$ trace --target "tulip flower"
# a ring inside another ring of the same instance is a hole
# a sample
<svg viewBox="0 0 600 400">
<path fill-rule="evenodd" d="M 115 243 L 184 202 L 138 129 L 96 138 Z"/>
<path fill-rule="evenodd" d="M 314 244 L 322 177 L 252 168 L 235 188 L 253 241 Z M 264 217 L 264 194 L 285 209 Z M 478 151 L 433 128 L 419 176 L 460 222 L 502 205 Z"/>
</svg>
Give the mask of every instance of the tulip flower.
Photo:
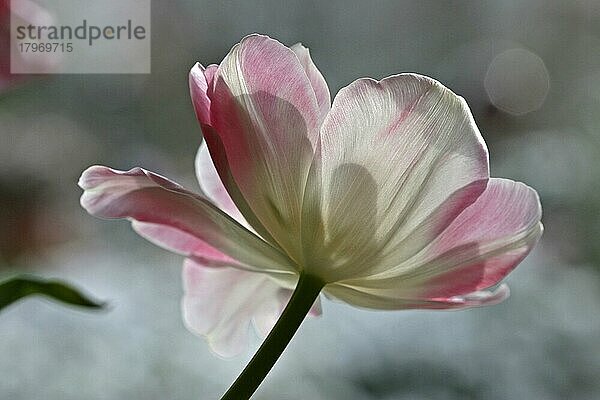
<svg viewBox="0 0 600 400">
<path fill-rule="evenodd" d="M 398 74 L 381 80 L 359 79 L 339 91 L 331 104 L 328 86 L 303 45 L 286 46 L 266 36 L 250 35 L 233 47 L 220 65 L 194 66 L 190 73 L 191 98 L 205 139 L 197 154 L 196 169 L 202 191 L 197 195 L 159 175 L 137 167 L 125 172 L 99 166 L 90 167 L 81 176 L 82 206 L 93 215 L 105 218 L 129 218 L 138 234 L 162 246 L 186 256 L 183 274 L 186 294 L 183 303 L 185 321 L 193 331 L 204 334 L 217 352 L 228 356 L 242 350 L 250 320 L 262 334 L 275 325 L 257 353 L 223 399 L 248 398 L 265 377 L 311 308 L 318 314 L 320 293 L 354 306 L 388 310 L 415 309 L 456 309 L 495 304 L 508 297 L 508 288 L 499 282 L 527 255 L 542 233 L 541 208 L 536 192 L 524 184 L 505 179 L 490 178 L 487 148 L 465 101 L 437 81 L 417 74 Z"/>
<path fill-rule="evenodd" d="M 19 50 L 17 41 L 12 41 L 9 28 L 11 26 L 11 15 L 13 20 L 12 22 L 24 25 L 37 25 L 44 26 L 51 25 L 54 19 L 53 15 L 44 8 L 33 1 L 29 0 L 21 0 L 17 1 L 5 0 L 0 0 L 0 94 L 13 86 L 17 82 L 24 80 L 27 75 L 11 74 L 11 55 L 14 68 L 19 70 L 25 67 L 28 69 L 34 68 L 40 71 L 46 71 L 55 65 L 60 61 L 57 54 L 45 53 L 41 56 L 39 52 L 35 57 L 30 53 L 23 53 Z"/>
</svg>

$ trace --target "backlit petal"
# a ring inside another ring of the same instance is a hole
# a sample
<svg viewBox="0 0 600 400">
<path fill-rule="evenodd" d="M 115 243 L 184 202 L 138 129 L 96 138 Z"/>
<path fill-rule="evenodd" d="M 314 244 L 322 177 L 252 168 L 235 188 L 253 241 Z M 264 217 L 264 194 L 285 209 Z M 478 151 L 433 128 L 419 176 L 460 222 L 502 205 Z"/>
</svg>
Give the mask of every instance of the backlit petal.
<svg viewBox="0 0 600 400">
<path fill-rule="evenodd" d="M 293 257 L 298 254 L 301 205 L 306 179 L 319 133 L 320 113 L 314 89 L 300 61 L 293 51 L 274 40 L 264 36 L 252 35 L 247 37 L 234 47 L 219 66 L 213 80 L 214 92 L 209 92 L 211 113 L 210 120 L 212 130 L 203 130 L 213 161 L 229 193 L 244 216 L 260 234 L 264 236 L 260 228 L 264 227 L 272 238 Z M 262 226 L 255 227 L 254 215 Z"/>
<path fill-rule="evenodd" d="M 197 237 L 182 230 L 168 225 L 143 222 L 132 220 L 132 227 L 138 234 L 154 244 L 170 251 L 201 261 L 204 265 L 213 267 L 228 266 L 235 266 L 239 268 L 252 269 L 252 267 L 247 266 L 218 250 Z"/>
<path fill-rule="evenodd" d="M 310 50 L 300 43 L 297 43 L 289 48 L 295 53 L 303 67 L 310 81 L 314 91 L 320 112 L 320 122 L 322 122 L 331 108 L 331 99 L 328 86 L 323 76 L 314 63 L 310 55 Z"/>
<path fill-rule="evenodd" d="M 218 174 L 210 155 L 206 142 L 202 142 L 196 155 L 195 164 L 196 173 L 201 190 L 217 207 L 224 211 L 242 225 L 250 229 L 248 224 L 229 195 Z"/>
<path fill-rule="evenodd" d="M 195 237 L 208 245 L 245 265 L 266 271 L 292 271 L 289 260 L 280 252 L 247 230 L 225 214 L 204 197 L 190 193 L 177 184 L 151 172 L 138 168 L 127 171 L 119 171 L 100 166 L 93 166 L 84 171 L 79 183 L 84 190 L 80 203 L 90 214 L 103 218 L 128 218 L 144 223 L 163 225 Z M 171 245 L 176 241 L 167 238 L 157 239 Z"/>
<path fill-rule="evenodd" d="M 205 68 L 197 63 L 191 70 L 189 76 L 189 83 L 192 102 L 205 139 L 203 146 L 210 141 L 213 154 L 208 154 L 204 151 L 198 153 L 196 161 L 196 173 L 204 190 L 208 191 L 207 195 L 218 202 L 214 203 L 224 209 L 241 224 L 242 219 L 247 220 L 261 237 L 273 245 L 278 246 L 275 241 L 257 218 L 247 203 L 233 178 L 225 150 L 222 142 L 217 132 L 211 125 L 211 101 L 209 97 L 214 91 L 214 78 L 218 68 L 215 64 Z M 213 172 L 217 173 L 219 182 L 226 189 L 228 200 L 225 196 Z M 235 197 L 235 206 L 228 201 Z M 234 209 L 244 210 L 238 214 Z M 207 176 L 199 176 L 201 171 Z M 209 170 L 203 171 L 204 167 Z"/>
<path fill-rule="evenodd" d="M 211 84 L 214 73 L 210 73 L 211 80 L 208 80 L 205 74 L 206 70 L 203 66 L 197 63 L 192 68 L 189 75 L 189 84 L 191 97 L 198 120 L 203 124 L 210 125 L 210 101 L 208 94 L 209 84 Z M 213 72 L 216 68 L 211 68 Z"/>
<path fill-rule="evenodd" d="M 431 224 L 423 236 L 427 243 L 434 237 L 484 190 L 489 175 L 487 150 L 465 101 L 433 79 L 413 74 L 402 74 L 379 81 L 360 79 L 340 91 L 334 100 L 332 108 L 322 127 L 320 157 L 315 158 L 313 169 L 316 178 L 312 177 L 306 191 L 320 191 L 321 232 L 312 238 L 311 249 L 322 247 L 316 254 L 342 253 L 348 261 L 334 262 L 331 280 L 371 274 L 386 266 L 385 255 L 396 250 L 417 228 L 421 227 L 437 211 L 436 224 Z M 440 205 L 454 195 L 459 199 L 440 212 Z M 314 231 L 319 231 L 319 220 L 311 220 Z M 306 214 L 316 216 L 315 205 L 307 202 L 314 209 Z M 324 264 L 323 260 L 315 260 L 315 264 Z"/>
<path fill-rule="evenodd" d="M 401 298 L 397 296 L 386 297 L 379 293 L 363 292 L 354 288 L 337 285 L 330 287 L 326 292 L 327 295 L 336 299 L 346 299 L 346 301 L 355 306 L 373 309 L 390 310 L 411 309 L 454 310 L 493 305 L 500 303 L 510 296 L 510 291 L 507 285 L 503 284 L 494 289 L 478 291 L 459 296 L 455 296 L 447 298 L 435 299 Z"/>
<path fill-rule="evenodd" d="M 449 301 L 496 285 L 527 255 L 542 234 L 541 207 L 536 192 L 524 184 L 508 180 L 495 178 L 490 180 L 485 192 L 471 205 L 464 210 L 439 236 L 412 258 L 382 272 L 366 278 L 343 281 L 339 285 L 354 290 L 354 294 L 342 299 L 356 305 L 362 302 L 361 296 L 370 297 L 373 304 L 379 302 L 391 309 L 397 300 L 397 308 L 402 308 L 407 299 L 431 301 Z M 342 291 L 349 295 L 350 291 L 334 288 L 331 293 Z"/>
<path fill-rule="evenodd" d="M 184 320 L 188 328 L 193 332 L 206 337 L 213 351 L 224 357 L 234 356 L 244 351 L 248 347 L 250 325 L 253 324 L 258 334 L 263 338 L 271 330 L 289 300 L 292 291 L 281 286 L 267 275 L 233 268 L 208 268 L 199 263 L 189 259 L 184 262 L 183 279 L 185 292 L 182 303 Z M 319 313 L 321 303 L 317 301 L 311 313 L 315 315 Z"/>
</svg>

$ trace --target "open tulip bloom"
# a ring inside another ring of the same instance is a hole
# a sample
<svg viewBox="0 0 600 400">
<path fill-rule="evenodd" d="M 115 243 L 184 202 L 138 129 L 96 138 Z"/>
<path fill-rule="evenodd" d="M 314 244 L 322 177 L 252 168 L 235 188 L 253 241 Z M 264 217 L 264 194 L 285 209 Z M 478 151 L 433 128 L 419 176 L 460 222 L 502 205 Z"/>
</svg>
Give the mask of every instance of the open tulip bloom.
<svg viewBox="0 0 600 400">
<path fill-rule="evenodd" d="M 194 193 L 159 175 L 140 168 L 122 171 L 94 165 L 83 173 L 79 185 L 85 190 L 80 203 L 89 213 L 102 218 L 129 218 L 136 232 L 156 244 L 186 256 L 183 271 L 184 288 L 183 312 L 186 325 L 194 332 L 205 336 L 214 352 L 227 357 L 242 352 L 247 344 L 250 324 L 267 339 L 223 399 L 248 399 L 260 384 L 308 313 L 320 314 L 319 293 L 354 306 L 387 310 L 414 309 L 456 309 L 495 304 L 510 294 L 506 285 L 498 283 L 525 257 L 542 234 L 541 208 L 537 193 L 525 184 L 489 176 L 488 151 L 465 101 L 437 81 L 417 74 L 398 74 L 381 80 L 359 79 L 339 91 L 331 104 L 328 86 L 311 59 L 308 49 L 299 44 L 289 48 L 266 36 L 250 35 L 234 46 L 220 65 L 193 66 L 189 78 L 192 101 L 205 138 L 196 157 L 196 171 L 202 191 Z"/>
</svg>

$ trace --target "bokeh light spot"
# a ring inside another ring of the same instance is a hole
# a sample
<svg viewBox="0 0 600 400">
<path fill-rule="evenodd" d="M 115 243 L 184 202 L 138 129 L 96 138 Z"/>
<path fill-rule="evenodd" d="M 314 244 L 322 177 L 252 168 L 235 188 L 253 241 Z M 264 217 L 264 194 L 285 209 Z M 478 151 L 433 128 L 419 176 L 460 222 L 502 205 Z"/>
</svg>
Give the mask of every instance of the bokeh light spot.
<svg viewBox="0 0 600 400">
<path fill-rule="evenodd" d="M 549 74 L 543 61 L 540 57 L 530 51 L 519 48 L 513 48 L 505 51 L 497 55 L 489 65 L 484 81 L 485 89 L 492 104 L 499 109 L 513 115 L 522 115 L 540 109 L 548 93 L 550 85 Z"/>
</svg>

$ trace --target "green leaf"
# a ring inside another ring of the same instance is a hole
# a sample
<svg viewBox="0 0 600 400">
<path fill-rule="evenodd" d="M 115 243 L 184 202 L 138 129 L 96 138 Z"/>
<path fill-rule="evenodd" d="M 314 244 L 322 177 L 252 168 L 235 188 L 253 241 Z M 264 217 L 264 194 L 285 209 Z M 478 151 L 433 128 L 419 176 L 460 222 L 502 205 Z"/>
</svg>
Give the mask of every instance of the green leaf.
<svg viewBox="0 0 600 400">
<path fill-rule="evenodd" d="M 0 310 L 9 305 L 25 297 L 33 295 L 42 295 L 66 304 L 93 309 L 99 309 L 104 308 L 105 303 L 96 301 L 91 299 L 78 290 L 66 283 L 59 280 L 47 280 L 42 278 L 31 276 L 17 276 L 1 282 L 0 283 Z"/>
</svg>

